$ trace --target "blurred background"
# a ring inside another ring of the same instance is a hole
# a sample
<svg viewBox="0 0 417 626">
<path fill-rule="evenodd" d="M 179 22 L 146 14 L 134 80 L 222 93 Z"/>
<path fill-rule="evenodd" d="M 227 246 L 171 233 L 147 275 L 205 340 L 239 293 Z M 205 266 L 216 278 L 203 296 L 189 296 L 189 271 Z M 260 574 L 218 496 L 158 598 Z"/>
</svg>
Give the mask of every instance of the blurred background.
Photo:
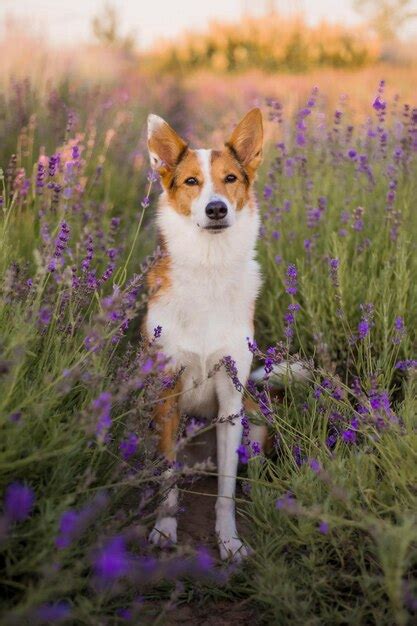
<svg viewBox="0 0 417 626">
<path fill-rule="evenodd" d="M 375 87 L 381 77 L 386 79 L 390 90 L 400 91 L 405 98 L 414 91 L 416 72 L 417 3 L 413 0 L 327 0 L 214 0 L 199 4 L 191 0 L 155 0 L 148 2 L 87 0 L 2 0 L 0 4 L 0 84 L 4 89 L 12 81 L 29 78 L 39 93 L 65 80 L 123 87 L 130 95 L 154 85 L 157 103 L 163 85 L 170 90 L 170 98 L 189 98 L 189 106 L 227 107 L 240 108 L 235 101 L 244 102 L 267 96 L 277 97 L 289 108 L 296 106 L 313 84 L 319 83 L 330 101 L 344 91 L 349 93 L 354 110 L 369 105 L 369 87 Z"/>
</svg>

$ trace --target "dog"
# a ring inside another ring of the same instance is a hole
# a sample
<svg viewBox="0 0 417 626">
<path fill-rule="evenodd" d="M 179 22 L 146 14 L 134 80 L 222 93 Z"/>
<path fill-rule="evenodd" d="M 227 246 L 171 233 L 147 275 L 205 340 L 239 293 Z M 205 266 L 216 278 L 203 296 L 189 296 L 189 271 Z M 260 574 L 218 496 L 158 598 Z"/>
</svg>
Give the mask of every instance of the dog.
<svg viewBox="0 0 417 626">
<path fill-rule="evenodd" d="M 261 110 L 254 108 L 248 112 L 236 127 L 222 149 L 193 149 L 161 117 L 151 114 L 148 118 L 148 146 L 151 166 L 159 174 L 162 187 L 157 213 L 157 226 L 163 254 L 150 271 L 148 277 L 150 295 L 145 322 L 145 332 L 150 338 L 159 325 L 162 329 L 158 343 L 173 373 L 181 371 L 173 389 L 169 389 L 157 405 L 154 418 L 159 434 L 159 449 L 169 462 L 174 462 L 176 436 L 181 413 L 216 419 L 218 486 L 215 527 L 221 558 L 239 561 L 247 555 L 247 549 L 237 535 L 234 500 L 238 462 L 237 450 L 242 443 L 242 386 L 247 383 L 253 358 L 247 344 L 254 336 L 254 307 L 261 283 L 260 269 L 254 257 L 260 222 L 254 188 L 256 174 L 262 159 L 263 139 L 263 124 Z M 155 544 L 177 543 L 177 522 L 174 514 L 177 507 L 178 494 L 176 486 L 171 486 L 149 539 Z M 227 356 L 236 376 L 230 376 L 225 367 L 215 368 Z"/>
</svg>

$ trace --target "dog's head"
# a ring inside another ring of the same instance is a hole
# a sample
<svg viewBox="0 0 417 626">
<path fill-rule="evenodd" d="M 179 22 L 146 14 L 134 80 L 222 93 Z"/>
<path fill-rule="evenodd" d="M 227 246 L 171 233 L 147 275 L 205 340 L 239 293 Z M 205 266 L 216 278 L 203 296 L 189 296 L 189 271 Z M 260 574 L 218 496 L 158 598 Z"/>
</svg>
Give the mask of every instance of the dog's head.
<svg viewBox="0 0 417 626">
<path fill-rule="evenodd" d="M 208 233 L 219 233 L 233 225 L 240 211 L 249 209 L 252 185 L 262 157 L 263 129 L 261 111 L 255 107 L 241 120 L 222 150 L 194 150 L 158 115 L 150 115 L 148 119 L 148 145 L 152 167 L 159 173 L 170 206 L 181 215 L 186 216 L 200 229 L 204 229 Z"/>
</svg>

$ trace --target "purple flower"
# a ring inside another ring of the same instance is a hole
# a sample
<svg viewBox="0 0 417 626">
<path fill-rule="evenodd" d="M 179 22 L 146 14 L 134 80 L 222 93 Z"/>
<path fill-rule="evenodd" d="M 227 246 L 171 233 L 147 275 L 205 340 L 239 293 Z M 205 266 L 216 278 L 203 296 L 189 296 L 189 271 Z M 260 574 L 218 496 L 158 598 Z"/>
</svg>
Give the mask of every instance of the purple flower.
<svg viewBox="0 0 417 626">
<path fill-rule="evenodd" d="M 29 487 L 19 482 L 15 482 L 8 485 L 6 489 L 4 503 L 4 510 L 6 518 L 11 522 L 22 522 L 28 518 L 33 508 L 35 501 L 35 495 L 33 490 Z"/>
<path fill-rule="evenodd" d="M 92 502 L 85 507 L 78 511 L 71 509 L 64 512 L 60 517 L 58 534 L 55 540 L 55 544 L 58 549 L 64 549 L 69 547 L 72 543 L 78 539 L 88 526 L 105 506 L 107 502 L 107 497 L 105 493 L 100 493 L 95 496 Z"/>
<path fill-rule="evenodd" d="M 36 611 L 36 618 L 44 623 L 49 624 L 65 621 L 71 617 L 71 606 L 66 602 L 62 601 L 54 604 L 50 603 L 41 605 Z"/>
<path fill-rule="evenodd" d="M 54 177 L 56 173 L 58 165 L 59 165 L 59 155 L 53 155 L 49 158 L 48 169 L 49 175 L 50 177 Z"/>
<path fill-rule="evenodd" d="M 255 441 L 253 441 L 251 445 L 253 455 L 256 456 L 260 454 L 261 452 L 261 446 L 259 442 Z"/>
<path fill-rule="evenodd" d="M 275 505 L 276 509 L 285 511 L 291 513 L 296 513 L 298 506 L 295 497 L 291 492 L 287 492 L 280 498 L 276 500 Z"/>
<path fill-rule="evenodd" d="M 304 464 L 305 460 L 305 457 L 303 456 L 301 447 L 299 445 L 295 445 L 293 448 L 293 455 L 295 462 L 298 467 L 300 467 Z"/>
<path fill-rule="evenodd" d="M 143 364 L 142 363 L 141 370 L 142 374 L 146 375 L 153 371 L 154 366 L 154 362 L 152 358 L 150 357 L 149 356 Z"/>
<path fill-rule="evenodd" d="M 133 613 L 131 609 L 127 608 L 120 608 L 116 610 L 116 613 L 117 617 L 126 621 L 131 621 L 133 618 Z"/>
<path fill-rule="evenodd" d="M 311 460 L 310 458 L 309 465 L 310 467 L 314 473 L 319 474 L 322 468 L 321 467 L 320 462 L 316 459 L 312 458 Z"/>
<path fill-rule="evenodd" d="M 227 373 L 231 379 L 233 384 L 237 391 L 241 392 L 243 387 L 238 377 L 238 373 L 236 363 L 231 356 L 225 356 L 222 360 L 224 366 Z"/>
<path fill-rule="evenodd" d="M 44 186 L 45 174 L 45 168 L 44 164 L 40 161 L 39 161 L 37 166 L 36 185 L 36 190 L 38 195 L 41 195 Z"/>
<path fill-rule="evenodd" d="M 363 319 L 359 322 L 358 327 L 358 331 L 359 339 L 364 340 L 367 335 L 368 335 L 370 330 L 370 326 L 368 321 L 364 319 Z"/>
<path fill-rule="evenodd" d="M 287 277 L 285 282 L 287 294 L 294 295 L 297 293 L 297 267 L 293 264 L 289 264 L 287 270 Z"/>
<path fill-rule="evenodd" d="M 323 521 L 321 521 L 318 528 L 319 532 L 324 535 L 329 533 L 329 525 L 327 522 Z"/>
<path fill-rule="evenodd" d="M 238 453 L 239 462 L 243 464 L 247 464 L 249 460 L 249 456 L 247 447 L 243 444 L 241 444 L 236 451 L 237 455 Z"/>
<path fill-rule="evenodd" d="M 410 359 L 406 360 L 400 361 L 396 363 L 395 368 L 401 370 L 401 371 L 405 371 L 408 369 L 413 369 L 417 368 L 417 359 Z"/>
<path fill-rule="evenodd" d="M 61 258 L 69 240 L 70 233 L 70 229 L 66 221 L 62 221 L 60 226 L 60 230 L 57 238 L 55 242 L 55 249 L 54 256 L 57 258 Z"/>
<path fill-rule="evenodd" d="M 258 347 L 257 343 L 255 339 L 251 340 L 248 336 L 247 339 L 247 343 L 249 351 L 253 354 L 256 354 L 258 351 Z"/>
<path fill-rule="evenodd" d="M 81 263 L 81 267 L 84 272 L 88 270 L 90 266 L 92 259 L 93 259 L 94 251 L 93 239 L 91 235 L 88 235 L 86 245 L 86 255 L 82 261 Z"/>
<path fill-rule="evenodd" d="M 200 547 L 197 551 L 196 562 L 197 568 L 200 572 L 205 573 L 209 572 L 213 569 L 214 563 L 213 557 L 209 553 L 206 548 Z"/>
<path fill-rule="evenodd" d="M 397 316 L 394 322 L 394 335 L 393 340 L 392 340 L 394 344 L 399 344 L 404 336 L 406 332 L 404 320 L 404 318 L 400 316 Z"/>
<path fill-rule="evenodd" d="M 159 339 L 162 333 L 162 328 L 161 326 L 157 326 L 154 330 L 154 339 Z"/>
<path fill-rule="evenodd" d="M 354 444 L 356 441 L 356 431 L 350 428 L 348 428 L 342 432 L 342 440 L 346 443 L 350 444 Z"/>
<path fill-rule="evenodd" d="M 129 572 L 130 566 L 130 558 L 126 548 L 125 541 L 122 536 L 117 536 L 112 539 L 104 546 L 100 550 L 94 561 L 94 570 L 97 577 L 103 582 L 112 582 L 124 576 Z"/>
<path fill-rule="evenodd" d="M 364 210 L 363 208 L 359 206 L 354 210 L 353 215 L 353 229 L 357 232 L 361 232 L 363 229 L 364 225 L 363 218 Z"/>
<path fill-rule="evenodd" d="M 98 418 L 96 426 L 96 434 L 99 440 L 103 441 L 106 434 L 111 425 L 111 403 L 112 397 L 110 392 L 102 392 L 92 403 L 93 410 L 98 413 Z"/>
<path fill-rule="evenodd" d="M 18 423 L 21 420 L 22 416 L 22 412 L 20 411 L 16 411 L 12 413 L 11 413 L 9 417 L 9 420 L 14 423 Z"/>
<path fill-rule="evenodd" d="M 59 526 L 59 532 L 57 537 L 55 541 L 55 545 L 60 549 L 63 549 L 69 547 L 73 541 L 76 535 L 78 535 L 80 524 L 80 514 L 73 510 L 68 510 L 61 515 Z"/>
<path fill-rule="evenodd" d="M 386 106 L 386 104 L 379 95 L 375 98 L 375 99 L 372 106 L 377 112 L 385 110 Z"/>
<path fill-rule="evenodd" d="M 135 433 L 131 433 L 128 437 L 120 442 L 119 449 L 121 453 L 124 460 L 127 460 L 134 455 L 137 451 L 138 447 L 139 439 Z"/>
<path fill-rule="evenodd" d="M 49 308 L 45 307 L 44 307 L 40 309 L 39 314 L 39 320 L 42 324 L 46 326 L 50 323 L 52 318 L 52 314 Z"/>
</svg>

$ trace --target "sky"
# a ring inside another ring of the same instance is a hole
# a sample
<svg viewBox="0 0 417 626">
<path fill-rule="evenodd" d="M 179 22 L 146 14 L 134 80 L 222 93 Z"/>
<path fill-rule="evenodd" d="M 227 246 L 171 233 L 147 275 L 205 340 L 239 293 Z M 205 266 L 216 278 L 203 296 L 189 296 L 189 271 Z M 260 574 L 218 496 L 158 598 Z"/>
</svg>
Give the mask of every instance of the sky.
<svg viewBox="0 0 417 626">
<path fill-rule="evenodd" d="M 110 4 L 119 10 L 122 32 L 134 31 L 139 45 L 143 47 L 154 44 L 162 37 L 171 39 L 185 29 L 202 28 L 212 18 L 234 20 L 245 10 L 255 13 L 260 11 L 268 4 L 268 0 L 110 0 Z M 0 33 L 5 24 L 5 18 L 8 14 L 26 22 L 40 34 L 51 39 L 55 42 L 76 43 L 91 40 L 91 19 L 103 8 L 104 0 L 0 0 Z M 354 25 L 360 23 L 360 18 L 352 8 L 352 0 L 275 0 L 276 7 L 284 13 L 289 14 L 298 10 L 303 12 L 308 22 L 314 24 L 325 18 L 328 21 Z"/>
</svg>

